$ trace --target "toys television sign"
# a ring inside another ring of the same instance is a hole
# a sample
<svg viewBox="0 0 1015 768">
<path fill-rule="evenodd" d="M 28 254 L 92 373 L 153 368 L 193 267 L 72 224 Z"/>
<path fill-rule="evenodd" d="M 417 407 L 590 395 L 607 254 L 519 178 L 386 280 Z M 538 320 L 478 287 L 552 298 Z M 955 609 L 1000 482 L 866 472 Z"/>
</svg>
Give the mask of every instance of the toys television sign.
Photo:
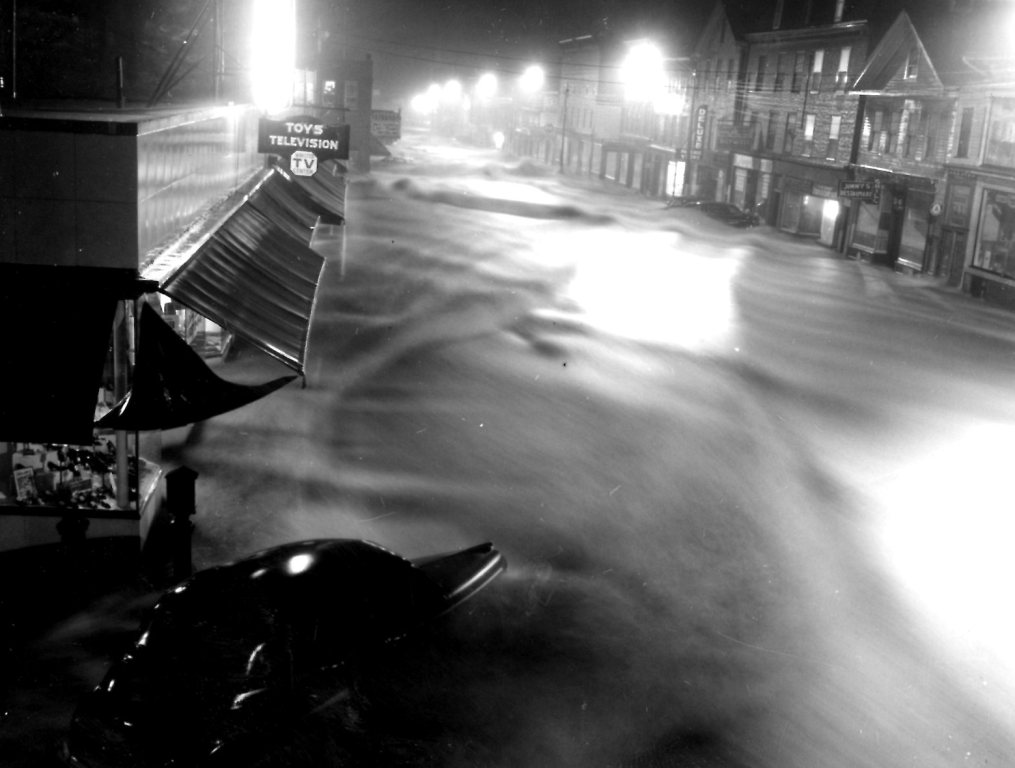
<svg viewBox="0 0 1015 768">
<path fill-rule="evenodd" d="M 271 120 L 263 117 L 259 122 L 258 152 L 289 157 L 297 152 L 313 153 L 318 160 L 339 159 L 349 159 L 350 125 L 328 125 L 307 117 L 294 117 L 283 120 Z"/>
</svg>

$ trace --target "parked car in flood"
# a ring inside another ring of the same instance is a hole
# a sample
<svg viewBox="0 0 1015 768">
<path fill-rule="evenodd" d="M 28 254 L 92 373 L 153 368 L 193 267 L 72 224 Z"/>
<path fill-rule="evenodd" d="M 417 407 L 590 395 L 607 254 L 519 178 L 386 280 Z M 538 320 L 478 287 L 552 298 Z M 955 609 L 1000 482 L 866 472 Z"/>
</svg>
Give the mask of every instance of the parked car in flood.
<svg viewBox="0 0 1015 768">
<path fill-rule="evenodd" d="M 358 540 L 328 539 L 283 544 L 230 564 L 201 571 L 160 598 L 130 649 L 113 665 L 102 682 L 77 708 L 61 753 L 66 763 L 77 768 L 208 768 L 348 764 L 370 764 L 358 738 L 357 685 L 358 667 L 395 641 L 475 595 L 506 568 L 503 556 L 488 543 L 450 554 L 408 560 L 373 543 Z"/>
<path fill-rule="evenodd" d="M 761 221 L 757 215 L 744 211 L 732 203 L 706 201 L 697 203 L 694 207 L 708 216 L 731 226 L 744 228 L 758 225 Z"/>
</svg>

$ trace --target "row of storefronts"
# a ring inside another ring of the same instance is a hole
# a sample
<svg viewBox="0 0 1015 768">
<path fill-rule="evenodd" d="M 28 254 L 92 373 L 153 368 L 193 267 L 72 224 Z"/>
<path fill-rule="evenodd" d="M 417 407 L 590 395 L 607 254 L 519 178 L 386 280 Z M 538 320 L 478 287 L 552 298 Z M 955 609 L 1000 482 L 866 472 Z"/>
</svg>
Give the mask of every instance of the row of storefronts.
<svg viewBox="0 0 1015 768">
<path fill-rule="evenodd" d="M 340 161 L 323 160 L 312 175 L 295 174 L 285 163 L 258 150 L 258 113 L 240 106 L 153 114 L 115 112 L 43 114 L 7 112 L 0 120 L 0 224 L 4 260 L 0 263 L 0 316 L 9 333 L 0 385 L 0 549 L 11 549 L 54 540 L 56 525 L 89 530 L 90 536 L 124 532 L 145 539 L 164 499 L 162 435 L 266 396 L 304 375 L 309 327 L 326 259 L 311 246 L 319 227 L 344 224 L 346 173 Z M 288 374 L 254 385 L 230 383 L 208 359 L 225 355 L 232 338 L 242 339 L 290 370 Z"/>
</svg>

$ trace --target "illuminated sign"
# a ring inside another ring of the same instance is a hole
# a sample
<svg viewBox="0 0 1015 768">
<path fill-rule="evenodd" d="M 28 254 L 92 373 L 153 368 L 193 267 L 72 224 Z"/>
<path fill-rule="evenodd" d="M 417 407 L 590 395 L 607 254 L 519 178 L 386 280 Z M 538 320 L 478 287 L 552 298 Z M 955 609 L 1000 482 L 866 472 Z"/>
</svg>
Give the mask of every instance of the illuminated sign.
<svg viewBox="0 0 1015 768">
<path fill-rule="evenodd" d="M 693 160 L 700 160 L 704 151 L 708 107 L 704 105 L 698 106 L 695 113 L 694 132 L 692 137 L 690 157 Z"/>
<path fill-rule="evenodd" d="M 258 152 L 289 157 L 296 151 L 311 152 L 320 160 L 335 159 L 349 159 L 350 125 L 327 125 L 306 117 L 295 117 L 282 120 L 260 119 L 258 129 Z"/>
</svg>

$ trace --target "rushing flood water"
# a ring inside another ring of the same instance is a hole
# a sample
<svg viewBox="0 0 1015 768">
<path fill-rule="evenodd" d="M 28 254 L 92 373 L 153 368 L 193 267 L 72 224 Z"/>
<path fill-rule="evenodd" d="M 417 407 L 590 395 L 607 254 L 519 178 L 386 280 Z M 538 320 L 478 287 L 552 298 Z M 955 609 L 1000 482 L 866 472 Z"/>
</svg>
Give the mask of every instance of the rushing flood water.
<svg viewBox="0 0 1015 768">
<path fill-rule="evenodd" d="M 621 190 L 563 178 L 530 162 L 409 138 L 395 160 L 352 182 L 344 247 L 324 233 L 316 245 L 332 256 L 316 311 L 306 389 L 292 388 L 209 423 L 181 451 L 181 460 L 200 471 L 197 561 L 207 565 L 282 541 L 323 536 L 370 538 L 411 557 L 492 539 L 508 558 L 510 572 L 429 635 L 407 643 L 363 688 L 366 726 L 378 734 L 378 765 L 515 766 L 703 765 L 775 768 L 1003 765 L 1014 761 L 1012 634 L 1004 597 L 1012 579 L 1003 478 L 1015 420 L 1005 397 L 1012 378 L 1015 319 L 946 289 L 839 258 L 826 249 L 767 231 L 740 232 Z M 249 354 L 231 364 L 236 375 L 258 373 L 269 364 Z"/>
</svg>

